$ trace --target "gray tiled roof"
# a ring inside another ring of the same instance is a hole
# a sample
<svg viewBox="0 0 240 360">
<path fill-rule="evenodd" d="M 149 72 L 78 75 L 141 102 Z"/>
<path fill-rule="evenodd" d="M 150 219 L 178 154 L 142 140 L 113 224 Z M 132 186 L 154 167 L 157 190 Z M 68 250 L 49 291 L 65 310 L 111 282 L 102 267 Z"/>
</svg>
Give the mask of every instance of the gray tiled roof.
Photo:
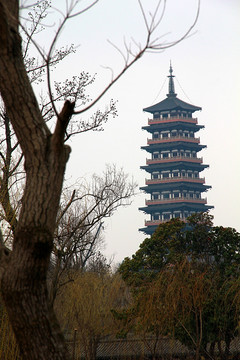
<svg viewBox="0 0 240 360">
<path fill-rule="evenodd" d="M 108 358 L 141 357 L 145 356 L 149 357 L 153 354 L 155 342 L 153 339 L 149 339 L 144 342 L 136 339 L 118 339 L 120 340 L 107 341 L 103 341 L 99 344 L 97 352 L 97 358 Z M 156 347 L 155 354 L 161 355 L 172 355 L 185 354 L 189 353 L 188 349 L 178 341 L 167 338 L 162 338 L 158 340 Z"/>
<path fill-rule="evenodd" d="M 192 105 L 181 100 L 174 96 L 168 96 L 167 98 L 160 102 L 156 104 L 149 107 L 143 109 L 143 111 L 149 112 L 152 113 L 163 111 L 178 109 L 186 110 L 189 111 L 193 112 L 199 110 L 201 110 L 201 107 Z"/>
<path fill-rule="evenodd" d="M 155 343 L 154 338 L 149 337 L 145 342 L 129 335 L 127 339 L 116 339 L 111 337 L 107 340 L 103 340 L 99 343 L 97 351 L 97 359 L 102 360 L 133 360 L 150 359 L 154 357 L 157 359 L 172 359 L 174 358 L 181 359 L 186 357 L 194 359 L 194 351 L 192 352 L 177 340 L 165 337 L 160 338 L 157 343 L 154 355 L 153 351 Z M 76 340 L 75 347 L 75 360 L 85 359 L 84 349 L 80 342 Z M 230 354 L 240 356 L 240 338 L 235 338 L 231 343 Z M 67 344 L 70 354 L 73 354 L 74 341 L 68 341 Z M 219 350 L 216 343 L 214 351 L 218 355 Z M 225 347 L 224 342 L 222 344 L 223 350 Z M 240 357 L 235 358 L 240 360 Z"/>
</svg>

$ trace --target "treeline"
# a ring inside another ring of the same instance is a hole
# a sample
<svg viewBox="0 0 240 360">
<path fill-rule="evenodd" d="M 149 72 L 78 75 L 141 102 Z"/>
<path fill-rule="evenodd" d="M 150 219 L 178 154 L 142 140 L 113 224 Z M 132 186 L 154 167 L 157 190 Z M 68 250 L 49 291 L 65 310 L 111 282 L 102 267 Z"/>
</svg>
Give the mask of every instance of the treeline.
<svg viewBox="0 0 240 360">
<path fill-rule="evenodd" d="M 163 337 L 178 340 L 194 353 L 195 359 L 216 359 L 227 360 L 232 358 L 230 347 L 231 343 L 239 334 L 240 279 L 240 234 L 233 228 L 213 226 L 212 217 L 207 213 L 192 215 L 186 223 L 176 219 L 160 225 L 152 237 L 144 240 L 139 249 L 131 258 L 126 258 L 116 271 L 112 270 L 102 255 L 96 254 L 85 268 L 70 266 L 64 269 L 61 275 L 61 280 L 53 305 L 60 323 L 67 339 L 71 341 L 75 330 L 82 354 L 88 360 L 96 360 L 98 344 L 103 340 L 121 338 L 135 337 L 147 345 L 153 359 L 159 355 L 157 344 Z M 54 262 L 49 273 L 49 279 L 54 269 Z"/>
<path fill-rule="evenodd" d="M 151 338 L 152 342 L 151 354 L 154 359 L 157 355 L 157 343 L 163 336 L 178 340 L 189 348 L 195 355 L 195 359 L 218 359 L 225 360 L 230 359 L 230 345 L 233 339 L 238 336 L 239 327 L 240 285 L 240 235 L 235 229 L 213 225 L 213 217 L 206 213 L 192 215 L 186 223 L 178 219 L 174 219 L 159 226 L 155 233 L 151 237 L 144 240 L 139 249 L 131 258 L 126 258 L 115 273 L 109 267 L 105 266 L 100 267 L 101 271 L 75 272 L 74 281 L 68 283 L 62 290 L 55 303 L 57 314 L 66 331 L 72 333 L 75 328 L 87 359 L 95 359 L 97 347 L 100 341 L 107 338 L 113 339 L 130 335 L 140 339 L 144 342 Z"/>
<path fill-rule="evenodd" d="M 132 331 L 144 339 L 149 333 L 157 340 L 162 336 L 168 336 L 179 340 L 195 353 L 195 359 L 218 359 L 226 360 L 230 358 L 230 343 L 238 334 L 239 329 L 240 251 L 240 235 L 235 229 L 218 226 L 213 226 L 212 217 L 207 213 L 192 215 L 185 224 L 177 218 L 159 226 L 151 238 L 145 240 L 132 258 L 126 258 L 120 267 L 119 271 L 125 281 L 129 286 L 133 295 L 133 305 L 124 311 L 116 314 L 123 323 L 126 332 Z M 153 348 L 152 357 L 156 355 Z"/>
</svg>

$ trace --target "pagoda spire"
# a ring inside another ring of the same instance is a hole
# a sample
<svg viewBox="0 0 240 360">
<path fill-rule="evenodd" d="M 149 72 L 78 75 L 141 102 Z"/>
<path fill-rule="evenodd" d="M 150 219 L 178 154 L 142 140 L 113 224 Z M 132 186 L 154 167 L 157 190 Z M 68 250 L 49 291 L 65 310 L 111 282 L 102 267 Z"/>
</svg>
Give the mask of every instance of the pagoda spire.
<svg viewBox="0 0 240 360">
<path fill-rule="evenodd" d="M 170 62 L 170 67 L 169 71 L 170 75 L 168 76 L 169 80 L 169 93 L 166 95 L 169 97 L 175 97 L 178 95 L 175 92 L 174 84 L 174 80 L 172 79 L 176 76 L 172 75 L 173 71 L 171 63 L 171 60 Z"/>
</svg>

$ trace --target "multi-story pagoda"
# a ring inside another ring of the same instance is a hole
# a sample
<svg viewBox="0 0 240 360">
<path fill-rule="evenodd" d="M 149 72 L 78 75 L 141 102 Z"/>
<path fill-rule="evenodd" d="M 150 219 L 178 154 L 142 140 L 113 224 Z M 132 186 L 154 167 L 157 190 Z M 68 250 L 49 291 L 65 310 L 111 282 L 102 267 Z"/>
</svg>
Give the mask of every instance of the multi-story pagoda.
<svg viewBox="0 0 240 360">
<path fill-rule="evenodd" d="M 192 105 L 183 101 L 178 98 L 174 88 L 174 77 L 172 67 L 170 64 L 169 87 L 169 92 L 164 100 L 142 110 L 152 114 L 153 118 L 148 120 L 148 126 L 141 127 L 150 133 L 152 137 L 147 140 L 147 146 L 140 147 L 150 153 L 150 158 L 146 160 L 146 165 L 140 167 L 148 172 L 149 176 L 146 180 L 146 186 L 140 188 L 150 195 L 150 200 L 146 200 L 146 206 L 139 209 L 150 215 L 150 220 L 145 221 L 145 228 L 138 229 L 149 235 L 153 233 L 159 224 L 168 220 L 178 217 L 184 220 L 193 213 L 205 211 L 214 207 L 207 205 L 207 199 L 202 197 L 202 193 L 211 188 L 211 186 L 205 184 L 205 179 L 199 175 L 208 165 L 203 164 L 203 159 L 197 155 L 207 145 L 200 145 L 200 139 L 194 135 L 205 126 L 198 124 L 197 118 L 193 118 L 193 113 L 201 109 L 201 107 Z"/>
</svg>

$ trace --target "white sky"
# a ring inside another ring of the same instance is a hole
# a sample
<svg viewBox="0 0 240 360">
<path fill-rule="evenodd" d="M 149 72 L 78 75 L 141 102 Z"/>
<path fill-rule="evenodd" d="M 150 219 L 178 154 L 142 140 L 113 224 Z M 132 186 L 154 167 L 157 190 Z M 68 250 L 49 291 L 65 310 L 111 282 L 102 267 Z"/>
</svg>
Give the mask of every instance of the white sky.
<svg viewBox="0 0 240 360">
<path fill-rule="evenodd" d="M 206 183 L 213 188 L 206 194 L 209 205 L 214 205 L 213 215 L 215 224 L 234 227 L 240 232 L 239 214 L 240 194 L 240 147 L 239 143 L 240 123 L 238 107 L 240 103 L 240 78 L 239 74 L 240 54 L 240 24 L 239 20 L 240 10 L 240 0 L 201 0 L 200 16 L 192 36 L 172 48 L 158 54 L 147 54 L 131 69 L 121 79 L 102 100 L 98 106 L 104 108 L 111 98 L 118 100 L 118 117 L 106 123 L 105 132 L 93 132 L 77 136 L 71 143 L 72 151 L 67 170 L 67 177 L 73 179 L 90 176 L 93 172 L 98 173 L 103 171 L 106 163 L 113 163 L 122 168 L 138 182 L 139 186 L 143 186 L 147 173 L 139 169 L 149 155 L 139 148 L 146 143 L 148 134 L 140 129 L 147 124 L 148 115 L 141 110 L 164 99 L 168 91 L 167 82 L 159 95 L 159 92 L 168 74 L 171 59 L 175 77 L 175 89 L 180 99 L 202 107 L 202 111 L 195 113 L 200 123 L 206 127 L 198 133 L 201 143 L 208 146 L 199 154 L 210 167 L 201 174 L 206 177 Z M 102 67 L 111 67 L 116 74 L 123 64 L 121 56 L 107 41 L 107 38 L 123 50 L 124 35 L 128 42 L 133 38 L 138 42 L 144 42 L 145 29 L 143 20 L 136 0 L 100 0 L 92 9 L 69 22 L 62 33 L 60 44 L 73 43 L 79 46 L 77 53 L 61 64 L 54 76 L 59 80 L 78 74 L 83 70 L 98 74 L 95 88 L 96 92 L 108 83 L 112 73 Z M 135 253 L 145 236 L 137 231 L 142 227 L 147 216 L 137 210 L 144 205 L 146 195 L 139 193 L 130 207 L 121 209 L 109 220 L 105 222 L 105 234 L 106 246 L 104 253 L 109 257 L 114 254 L 116 263 Z M 197 7 L 197 0 L 168 0 L 165 16 L 158 29 L 157 36 L 165 35 L 161 41 L 178 40 L 193 22 Z M 147 12 L 154 9 L 158 0 L 142 0 L 143 5 Z M 65 0 L 54 0 L 53 5 L 65 4 Z M 87 0 L 81 4 L 90 4 Z"/>
</svg>

